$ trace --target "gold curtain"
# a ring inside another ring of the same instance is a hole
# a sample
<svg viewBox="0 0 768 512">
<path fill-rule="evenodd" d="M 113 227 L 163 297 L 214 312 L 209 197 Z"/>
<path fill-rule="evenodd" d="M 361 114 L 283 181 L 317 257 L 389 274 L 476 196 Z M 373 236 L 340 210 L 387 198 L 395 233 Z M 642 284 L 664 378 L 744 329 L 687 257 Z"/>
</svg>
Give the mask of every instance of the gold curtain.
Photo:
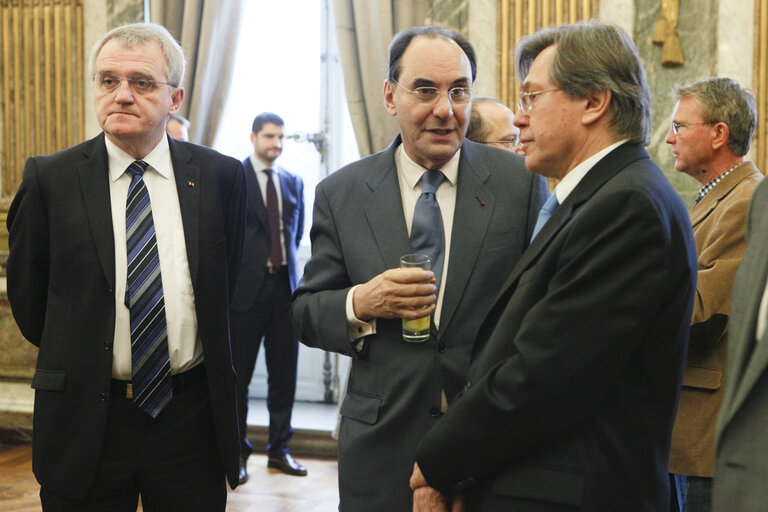
<svg viewBox="0 0 768 512">
<path fill-rule="evenodd" d="M 515 75 L 514 57 L 516 41 L 525 35 L 531 34 L 541 28 L 564 23 L 572 23 L 589 20 L 597 16 L 599 9 L 598 0 L 499 0 L 500 42 L 501 53 L 500 58 L 500 99 L 514 111 L 519 93 L 519 85 Z"/>
<path fill-rule="evenodd" d="M 768 134 L 768 80 L 768 2 L 764 0 L 755 1 L 755 17 L 757 28 L 755 40 L 755 62 L 753 68 L 756 72 L 753 76 L 753 89 L 756 93 L 757 110 L 758 114 L 757 133 L 752 152 L 755 163 L 764 174 L 768 173 L 768 142 L 766 138 Z"/>
<path fill-rule="evenodd" d="M 2 38 L 0 53 L 0 134 L 0 171 L 2 179 L 1 200 L 2 210 L 6 209 L 20 182 L 25 160 L 30 156 L 55 152 L 82 141 L 84 137 L 84 87 L 83 12 L 81 0 L 0 0 L 0 31 Z"/>
</svg>

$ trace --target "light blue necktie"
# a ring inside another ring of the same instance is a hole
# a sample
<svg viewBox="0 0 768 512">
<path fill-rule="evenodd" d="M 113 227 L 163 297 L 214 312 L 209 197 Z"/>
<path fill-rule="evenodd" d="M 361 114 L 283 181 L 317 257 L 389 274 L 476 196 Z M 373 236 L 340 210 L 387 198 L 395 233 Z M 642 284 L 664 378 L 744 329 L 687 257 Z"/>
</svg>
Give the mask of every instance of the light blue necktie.
<svg viewBox="0 0 768 512">
<path fill-rule="evenodd" d="M 439 205 L 436 199 L 436 190 L 446 177 L 440 170 L 428 170 L 422 174 L 422 192 L 417 201 L 414 212 L 410 238 L 412 249 L 415 253 L 428 255 L 432 257 L 431 268 L 437 281 L 436 286 L 439 291 L 440 281 L 444 258 L 444 231 L 442 217 Z"/>
<path fill-rule="evenodd" d="M 538 233 L 543 227 L 558 207 L 559 203 L 555 193 L 552 193 L 540 210 L 531 239 L 532 242 Z"/>
<path fill-rule="evenodd" d="M 172 394 L 165 308 L 157 245 L 149 194 L 143 180 L 143 174 L 149 164 L 143 161 L 135 161 L 127 169 L 132 178 L 127 197 L 126 212 L 127 273 L 125 304 L 130 309 L 130 323 L 132 358 L 132 380 L 133 402 L 150 416 L 156 417 L 171 399 Z"/>
</svg>

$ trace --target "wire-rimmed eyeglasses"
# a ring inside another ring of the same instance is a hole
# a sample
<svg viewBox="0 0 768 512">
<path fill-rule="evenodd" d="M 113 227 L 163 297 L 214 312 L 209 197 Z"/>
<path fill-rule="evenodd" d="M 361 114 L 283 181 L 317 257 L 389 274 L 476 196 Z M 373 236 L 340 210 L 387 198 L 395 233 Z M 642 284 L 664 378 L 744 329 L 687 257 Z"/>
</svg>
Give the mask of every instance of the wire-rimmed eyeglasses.
<svg viewBox="0 0 768 512">
<path fill-rule="evenodd" d="M 154 80 L 142 75 L 136 75 L 132 77 L 120 77 L 111 73 L 99 73 L 94 77 L 94 81 L 99 88 L 106 92 L 110 92 L 119 88 L 122 82 L 126 81 L 134 92 L 142 94 L 148 93 L 154 90 L 158 84 L 167 85 L 174 88 L 178 87 L 177 85 L 165 82 Z"/>
<path fill-rule="evenodd" d="M 437 87 L 429 86 L 419 86 L 412 90 L 406 87 L 393 78 L 393 82 L 401 87 L 410 94 L 414 95 L 417 99 L 426 104 L 430 104 L 436 101 L 444 92 Z M 450 102 L 458 105 L 468 103 L 472 97 L 472 89 L 468 87 L 454 87 L 445 92 Z"/>
<path fill-rule="evenodd" d="M 709 122 L 686 123 L 684 123 L 675 121 L 671 121 L 671 127 L 673 132 L 676 136 L 678 133 L 680 128 L 699 125 L 711 125 L 715 123 Z"/>
<path fill-rule="evenodd" d="M 521 92 L 520 95 L 519 101 L 517 106 L 520 111 L 527 114 L 533 109 L 535 97 L 539 95 L 547 92 L 551 92 L 556 91 L 561 89 L 557 88 L 552 88 L 543 90 L 528 92 Z"/>
<path fill-rule="evenodd" d="M 486 144 L 499 144 L 504 145 L 512 149 L 516 149 L 522 146 L 520 142 L 519 137 L 513 137 L 512 139 L 506 140 L 494 140 L 480 141 L 481 143 Z"/>
</svg>

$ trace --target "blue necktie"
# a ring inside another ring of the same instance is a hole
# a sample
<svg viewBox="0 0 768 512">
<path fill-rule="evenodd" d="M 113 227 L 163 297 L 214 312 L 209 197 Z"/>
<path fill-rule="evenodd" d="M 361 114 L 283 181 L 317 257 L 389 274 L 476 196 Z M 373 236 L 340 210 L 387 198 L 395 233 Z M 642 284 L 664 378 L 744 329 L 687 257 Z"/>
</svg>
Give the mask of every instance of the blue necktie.
<svg viewBox="0 0 768 512">
<path fill-rule="evenodd" d="M 532 242 L 538 233 L 543 227 L 552 215 L 559 205 L 556 194 L 552 193 L 540 210 L 531 239 Z"/>
<path fill-rule="evenodd" d="M 143 161 L 135 161 L 127 169 L 132 178 L 127 197 L 126 216 L 127 274 L 125 304 L 130 309 L 130 322 L 132 357 L 132 382 L 133 402 L 154 419 L 170 401 L 172 393 L 164 300 L 157 245 L 149 195 L 143 179 L 143 174 L 149 164 Z"/>
<path fill-rule="evenodd" d="M 441 273 L 443 268 L 444 254 L 444 233 L 442 217 L 439 205 L 436 199 L 436 190 L 446 177 L 440 170 L 428 170 L 422 174 L 422 192 L 417 201 L 414 212 L 410 238 L 412 249 L 415 253 L 428 255 L 432 257 L 431 268 L 437 281 L 436 285 L 439 291 Z"/>
</svg>

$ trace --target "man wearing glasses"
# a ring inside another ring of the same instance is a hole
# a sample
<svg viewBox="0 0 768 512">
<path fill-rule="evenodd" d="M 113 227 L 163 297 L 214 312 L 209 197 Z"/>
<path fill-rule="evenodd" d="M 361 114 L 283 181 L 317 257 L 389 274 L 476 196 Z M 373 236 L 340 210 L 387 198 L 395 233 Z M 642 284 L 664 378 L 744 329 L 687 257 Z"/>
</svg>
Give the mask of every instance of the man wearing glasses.
<svg viewBox="0 0 768 512">
<path fill-rule="evenodd" d="M 515 120 L 526 152 L 526 165 L 531 171 L 560 180 L 540 215 L 539 231 L 505 282 L 480 330 L 464 390 L 415 450 L 417 463 L 412 480 L 416 510 L 448 510 L 465 495 L 467 510 L 623 511 L 667 510 L 669 497 L 668 454 L 695 289 L 696 255 L 690 222 L 681 199 L 641 146 L 649 141 L 651 128 L 650 94 L 640 58 L 629 36 L 619 27 L 597 23 L 555 26 L 521 39 L 515 53 L 522 94 Z"/>
<path fill-rule="evenodd" d="M 399 120 L 400 133 L 388 149 L 341 169 L 324 180 L 317 188 L 312 229 L 312 256 L 293 298 L 293 324 L 298 338 L 307 345 L 351 355 L 352 364 L 339 432 L 339 484 L 341 512 L 400 511 L 411 509 L 412 495 L 408 482 L 413 466 L 415 445 L 436 422 L 463 385 L 476 333 L 501 283 L 528 244 L 538 210 L 547 194 L 544 181 L 524 169 L 522 158 L 465 140 L 477 60 L 472 46 L 460 35 L 435 27 L 416 27 L 398 33 L 389 46 L 389 73 L 384 85 L 384 102 L 388 111 Z M 427 234 L 438 246 L 431 271 L 398 268 L 400 257 L 420 250 L 415 233 Z M 432 313 L 430 337 L 424 342 L 405 342 L 402 333 L 402 320 L 419 318 Z M 419 208 L 431 201 L 431 210 Z M 426 218 L 436 221 L 426 228 Z"/>
<path fill-rule="evenodd" d="M 523 155 L 522 145 L 519 140 L 520 130 L 514 124 L 514 113 L 500 101 L 492 98 L 473 98 L 469 125 L 466 138 L 473 141 L 497 147 Z"/>
<path fill-rule="evenodd" d="M 229 341 L 229 300 L 238 272 L 244 228 L 245 178 L 241 162 L 203 147 L 175 140 L 166 134 L 166 117 L 177 112 L 185 93 L 181 86 L 185 63 L 182 49 L 163 26 L 133 23 L 108 32 L 93 48 L 91 64 L 96 115 L 103 132 L 95 138 L 54 155 L 29 158 L 22 183 L 8 212 L 10 250 L 7 263 L 8 296 L 15 319 L 25 337 L 40 349 L 32 384 L 35 394 L 33 468 L 40 485 L 43 511 L 107 510 L 136 511 L 140 495 L 145 510 L 225 511 L 227 478 L 232 488 L 238 484 L 239 440 L 236 409 L 236 383 Z"/>
<path fill-rule="evenodd" d="M 715 458 L 715 432 L 718 414 L 723 398 L 726 355 L 726 336 L 728 329 L 733 281 L 745 250 L 746 215 L 750 199 L 763 177 L 753 163 L 745 160 L 757 122 L 757 114 L 753 95 L 728 78 L 709 78 L 675 90 L 676 105 L 672 117 L 672 124 L 666 139 L 675 157 L 675 168 L 697 180 L 702 185 L 690 214 L 698 253 L 697 299 L 694 304 L 686 366 L 670 452 L 670 473 L 675 474 L 671 510 L 696 511 L 709 511 Z"/>
</svg>

